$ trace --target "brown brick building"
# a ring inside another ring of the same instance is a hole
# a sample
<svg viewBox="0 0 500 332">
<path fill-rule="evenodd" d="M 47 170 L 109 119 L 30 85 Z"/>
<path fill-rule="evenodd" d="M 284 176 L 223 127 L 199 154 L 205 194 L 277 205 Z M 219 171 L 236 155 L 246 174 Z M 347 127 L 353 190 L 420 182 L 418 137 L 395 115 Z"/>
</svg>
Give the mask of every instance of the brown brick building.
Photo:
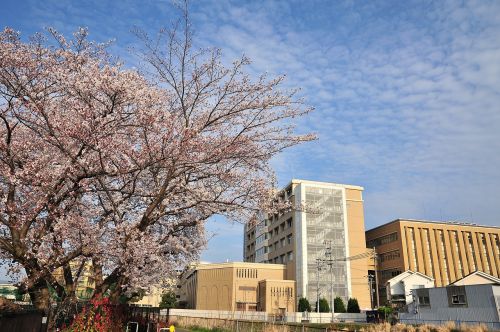
<svg viewBox="0 0 500 332">
<path fill-rule="evenodd" d="M 500 277 L 500 228 L 492 226 L 482 226 L 469 223 L 447 222 L 433 222 L 429 221 L 399 219 L 366 231 L 366 244 L 368 248 L 376 247 L 379 293 L 382 305 L 385 301 L 385 282 L 391 278 L 407 270 L 419 272 L 429 276 L 435 279 L 435 286 L 445 286 L 475 271 L 482 271 L 496 277 Z"/>
</svg>

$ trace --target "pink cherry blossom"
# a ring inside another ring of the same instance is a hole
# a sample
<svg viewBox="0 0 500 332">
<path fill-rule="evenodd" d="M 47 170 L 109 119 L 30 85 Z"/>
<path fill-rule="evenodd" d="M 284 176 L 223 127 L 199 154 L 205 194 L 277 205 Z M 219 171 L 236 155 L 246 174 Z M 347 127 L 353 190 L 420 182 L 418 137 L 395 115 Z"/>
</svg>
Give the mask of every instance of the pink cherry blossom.
<svg viewBox="0 0 500 332">
<path fill-rule="evenodd" d="M 187 23 L 185 30 L 163 32 L 154 40 L 138 31 L 145 47 L 141 55 L 145 65 L 142 72 L 125 68 L 112 60 L 103 46 L 88 41 L 86 30 L 82 29 L 70 40 L 51 30 L 58 46 L 38 35 L 26 43 L 21 41 L 17 32 L 7 28 L 0 35 L 0 206 L 0 258 L 9 261 L 12 273 L 23 269 L 26 276 L 19 285 L 30 294 L 38 308 L 48 308 L 47 285 L 51 285 L 62 299 L 73 295 L 69 286 L 77 282 L 70 272 L 62 285 L 52 274 L 58 267 L 68 267 L 71 260 L 91 261 L 97 278 L 96 295 L 103 294 L 114 285 L 112 296 L 148 288 L 172 276 L 174 270 L 196 259 L 205 245 L 204 222 L 216 213 L 237 221 L 251 221 L 256 211 L 273 209 L 272 196 L 275 178 L 269 162 L 271 158 L 284 149 L 312 139 L 314 135 L 295 135 L 292 120 L 311 111 L 294 94 L 282 88 L 284 77 L 268 78 L 264 75 L 253 81 L 244 71 L 249 59 L 242 58 L 229 67 L 222 66 L 220 50 L 193 50 L 190 35 Z"/>
</svg>

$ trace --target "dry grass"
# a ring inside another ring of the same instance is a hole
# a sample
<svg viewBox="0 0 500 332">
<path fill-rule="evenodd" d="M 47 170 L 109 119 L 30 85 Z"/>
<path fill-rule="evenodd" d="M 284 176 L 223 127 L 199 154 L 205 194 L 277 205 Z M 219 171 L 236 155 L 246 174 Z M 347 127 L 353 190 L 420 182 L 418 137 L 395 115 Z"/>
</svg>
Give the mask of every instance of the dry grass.
<svg viewBox="0 0 500 332">
<path fill-rule="evenodd" d="M 472 325 L 462 324 L 460 328 L 461 331 L 466 332 L 484 332 L 488 331 L 488 327 L 484 324 L 480 324 Z"/>
<path fill-rule="evenodd" d="M 485 332 L 489 331 L 486 325 L 482 324 L 468 325 L 462 323 L 459 327 L 453 322 L 446 322 L 445 324 L 439 325 L 431 325 L 427 324 L 416 326 L 404 324 L 397 324 L 391 327 L 388 323 L 371 325 L 364 329 L 363 330 L 367 332 Z"/>
<path fill-rule="evenodd" d="M 404 324 L 397 324 L 392 326 L 388 323 L 366 325 L 362 327 L 360 325 L 356 326 L 346 326 L 343 328 L 339 326 L 329 326 L 327 331 L 339 331 L 340 329 L 348 331 L 379 332 L 485 332 L 489 331 L 486 325 L 482 324 L 470 325 L 462 324 L 458 326 L 453 322 L 448 322 L 441 325 L 432 325 L 426 324 L 417 326 Z M 217 329 L 225 331 L 236 331 L 236 321 L 221 319 L 193 318 L 191 317 L 176 317 L 176 325 L 186 327 L 192 327 L 196 326 L 210 330 Z M 244 322 L 240 321 L 238 324 L 238 330 L 242 332 L 292 332 L 302 330 L 300 325 L 275 325 L 263 322 Z M 325 331 L 325 325 L 323 328 L 310 326 L 306 327 L 305 331 Z"/>
</svg>

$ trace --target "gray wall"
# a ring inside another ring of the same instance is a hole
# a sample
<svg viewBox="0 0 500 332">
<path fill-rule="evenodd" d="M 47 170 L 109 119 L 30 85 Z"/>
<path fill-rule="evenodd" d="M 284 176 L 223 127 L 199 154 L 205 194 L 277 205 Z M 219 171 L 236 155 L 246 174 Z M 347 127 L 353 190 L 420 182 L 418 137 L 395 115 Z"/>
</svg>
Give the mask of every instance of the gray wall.
<svg viewBox="0 0 500 332">
<path fill-rule="evenodd" d="M 421 323 L 439 324 L 448 321 L 454 321 L 458 323 L 475 323 L 479 322 L 487 324 L 491 328 L 496 329 L 500 329 L 499 313 L 500 291 L 500 286 L 486 285 L 473 285 L 465 287 L 467 299 L 467 307 L 460 307 L 450 306 L 448 302 L 447 287 L 433 288 L 429 289 L 429 294 L 430 306 L 418 306 L 418 312 L 415 313 L 415 304 L 409 306 L 409 313 L 400 313 L 400 318 L 401 322 L 422 324 Z"/>
</svg>

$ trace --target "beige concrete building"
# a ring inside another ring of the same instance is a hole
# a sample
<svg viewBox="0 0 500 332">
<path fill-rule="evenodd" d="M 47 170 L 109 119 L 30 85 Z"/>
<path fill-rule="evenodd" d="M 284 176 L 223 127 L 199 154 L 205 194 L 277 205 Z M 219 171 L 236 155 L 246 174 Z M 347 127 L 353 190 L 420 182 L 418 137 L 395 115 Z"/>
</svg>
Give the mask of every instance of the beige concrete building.
<svg viewBox="0 0 500 332">
<path fill-rule="evenodd" d="M 95 287 L 94 269 L 91 262 L 87 260 L 82 264 L 80 260 L 74 260 L 70 262 L 70 267 L 72 275 L 74 279 L 75 285 L 75 293 L 78 298 L 85 299 L 89 299 L 93 294 Z M 57 281 L 63 285 L 65 285 L 63 268 L 62 267 L 55 270 L 53 274 Z"/>
<path fill-rule="evenodd" d="M 469 223 L 447 222 L 434 222 L 428 221 L 398 219 L 367 231 L 366 235 L 367 247 L 375 247 L 378 257 L 377 264 L 379 292 L 381 304 L 385 302 L 385 292 L 384 286 L 387 280 L 407 270 L 419 272 L 435 279 L 435 287 L 445 286 L 475 271 L 482 271 L 496 277 L 500 277 L 500 228 L 492 226 L 481 226 Z"/>
<path fill-rule="evenodd" d="M 231 263 L 209 264 L 200 264 L 186 271 L 181 277 L 179 293 L 179 302 L 188 309 L 232 311 L 263 311 L 274 314 L 282 314 L 295 311 L 295 281 L 287 279 L 287 273 L 285 265 L 279 264 L 266 264 L 233 262 Z"/>
<path fill-rule="evenodd" d="M 174 289 L 170 289 L 158 287 L 153 286 L 142 296 L 138 299 L 133 299 L 127 302 L 131 305 L 143 307 L 159 307 L 160 304 L 162 299 L 162 294 L 163 294 L 169 291 L 174 291 Z"/>
<path fill-rule="evenodd" d="M 297 282 L 296 302 L 299 297 L 307 297 L 311 304 L 316 302 L 318 291 L 320 296 L 325 298 L 330 302 L 332 284 L 334 297 L 339 295 L 346 302 L 350 297 L 357 298 L 361 308 L 370 308 L 370 300 L 368 282 L 366 277 L 368 269 L 367 258 L 350 260 L 346 258 L 366 253 L 362 188 L 358 186 L 301 180 L 294 179 L 277 194 L 277 200 L 290 202 L 292 207 L 288 212 L 278 214 L 262 216 L 256 224 L 246 226 L 244 236 L 244 260 L 249 262 L 286 264 L 287 276 Z M 319 274 L 319 283 L 317 259 L 333 259 L 333 283 L 328 266 L 323 266 Z M 331 247 L 331 257 L 326 257 L 327 247 Z"/>
</svg>

